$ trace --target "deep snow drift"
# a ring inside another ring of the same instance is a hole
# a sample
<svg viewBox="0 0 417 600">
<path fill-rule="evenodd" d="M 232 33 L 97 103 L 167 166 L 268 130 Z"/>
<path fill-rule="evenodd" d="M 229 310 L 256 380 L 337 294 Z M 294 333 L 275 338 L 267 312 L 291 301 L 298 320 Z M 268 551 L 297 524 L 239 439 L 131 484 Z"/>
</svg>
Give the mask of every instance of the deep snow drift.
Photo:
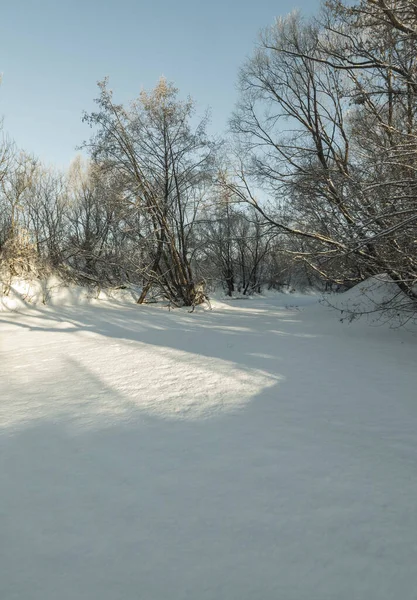
<svg viewBox="0 0 417 600">
<path fill-rule="evenodd" d="M 5 600 L 309 600 L 393 600 L 415 600 L 417 552 L 417 380 L 416 337 L 412 333 L 359 323 L 340 324 L 336 315 L 310 298 L 279 295 L 270 298 L 214 303 L 214 311 L 173 311 L 114 302 L 90 306 L 38 307 L 0 314 L 0 599 Z"/>
</svg>

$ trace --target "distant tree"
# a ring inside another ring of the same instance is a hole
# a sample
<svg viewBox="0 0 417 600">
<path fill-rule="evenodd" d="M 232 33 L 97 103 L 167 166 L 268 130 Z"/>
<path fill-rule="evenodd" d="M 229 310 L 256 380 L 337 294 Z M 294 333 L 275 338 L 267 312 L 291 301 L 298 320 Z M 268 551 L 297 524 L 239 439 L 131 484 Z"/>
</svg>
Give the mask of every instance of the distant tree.
<svg viewBox="0 0 417 600">
<path fill-rule="evenodd" d="M 15 150 L 13 145 L 7 137 L 3 135 L 2 124 L 0 121 L 0 252 L 2 247 L 8 238 L 10 233 L 10 217 L 8 203 L 4 195 L 4 183 L 10 171 L 12 163 L 14 158 Z"/>
<path fill-rule="evenodd" d="M 213 199 L 213 206 L 203 212 L 203 219 L 199 221 L 198 237 L 200 248 L 198 254 L 198 262 L 209 274 L 210 278 L 221 282 L 227 295 L 232 296 L 235 291 L 245 294 L 260 292 L 263 285 L 269 285 L 271 274 L 269 270 L 269 259 L 276 234 L 256 210 L 247 206 L 240 206 L 231 194 L 221 194 Z"/>
<path fill-rule="evenodd" d="M 3 207 L 2 240 L 1 253 L 2 265 L 12 276 L 23 272 L 30 271 L 36 258 L 36 250 L 26 225 L 26 207 L 31 195 L 38 173 L 38 162 L 34 157 L 22 152 L 12 157 L 9 164 L 8 168 L 1 181 L 1 199 Z"/>
</svg>

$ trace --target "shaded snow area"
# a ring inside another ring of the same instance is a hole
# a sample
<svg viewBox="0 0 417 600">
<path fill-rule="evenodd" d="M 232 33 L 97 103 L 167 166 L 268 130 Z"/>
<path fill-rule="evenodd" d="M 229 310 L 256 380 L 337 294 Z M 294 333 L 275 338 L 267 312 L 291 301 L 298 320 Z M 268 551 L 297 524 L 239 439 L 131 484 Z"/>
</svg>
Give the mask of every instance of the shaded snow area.
<svg viewBox="0 0 417 600">
<path fill-rule="evenodd" d="M 340 311 L 342 320 L 350 320 L 354 317 L 360 316 L 369 323 L 379 325 L 387 323 L 393 327 L 404 326 L 415 329 L 417 324 L 417 306 L 400 291 L 397 285 L 386 274 L 368 278 L 345 293 L 324 295 L 322 302 Z"/>
<path fill-rule="evenodd" d="M 416 600 L 417 549 L 417 338 L 413 333 L 360 323 L 341 324 L 334 312 L 318 304 L 314 298 L 278 295 L 266 298 L 215 303 L 212 311 L 198 309 L 195 313 L 117 302 L 83 306 L 35 307 L 0 314 L 0 600 L 296 600 Z"/>
</svg>

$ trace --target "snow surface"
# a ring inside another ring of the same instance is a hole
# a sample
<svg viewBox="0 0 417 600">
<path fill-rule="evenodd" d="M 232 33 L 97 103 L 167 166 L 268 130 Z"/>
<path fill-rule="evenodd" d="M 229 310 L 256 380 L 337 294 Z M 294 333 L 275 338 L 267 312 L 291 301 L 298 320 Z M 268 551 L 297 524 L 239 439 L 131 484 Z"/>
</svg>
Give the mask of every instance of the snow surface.
<svg viewBox="0 0 417 600">
<path fill-rule="evenodd" d="M 362 323 L 340 324 L 335 313 L 317 303 L 316 298 L 279 295 L 239 302 L 215 302 L 213 311 L 198 310 L 194 313 L 116 302 L 97 302 L 93 305 L 25 308 L 23 313 L 3 311 L 0 315 L 0 600 L 226 600 L 415 600 L 417 552 L 417 381 L 416 336 L 408 331 L 374 327 Z"/>
<path fill-rule="evenodd" d="M 140 294 L 140 290 L 135 290 L 134 286 L 129 289 L 116 288 L 109 290 L 100 290 L 67 284 L 54 275 L 47 278 L 30 280 L 28 279 L 12 278 L 11 282 L 5 283 L 0 280 L 0 312 L 22 310 L 30 306 L 74 306 L 92 304 L 96 300 L 107 301 L 116 300 L 128 302 L 135 302 Z"/>
<path fill-rule="evenodd" d="M 400 291 L 398 287 L 388 275 L 382 274 L 367 279 L 343 294 L 324 294 L 323 302 L 342 312 L 342 319 L 349 319 L 359 316 L 368 322 L 377 324 L 388 323 L 393 327 L 405 325 L 414 329 L 417 324 L 417 306 Z"/>
</svg>

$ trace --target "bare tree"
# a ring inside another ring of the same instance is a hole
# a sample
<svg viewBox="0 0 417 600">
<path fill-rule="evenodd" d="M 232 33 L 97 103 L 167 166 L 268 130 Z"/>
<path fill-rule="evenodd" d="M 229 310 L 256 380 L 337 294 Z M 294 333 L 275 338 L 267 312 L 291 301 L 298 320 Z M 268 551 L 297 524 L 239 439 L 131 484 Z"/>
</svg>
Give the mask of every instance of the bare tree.
<svg viewBox="0 0 417 600">
<path fill-rule="evenodd" d="M 228 296 L 232 296 L 234 292 L 248 294 L 261 291 L 262 286 L 270 284 L 272 277 L 269 260 L 273 245 L 277 237 L 276 233 L 254 208 L 246 206 L 240 206 L 235 202 L 233 195 L 214 196 L 214 205 L 202 214 L 203 218 L 199 220 L 199 228 L 197 236 L 199 241 L 198 268 L 208 274 L 209 278 L 221 282 Z"/>
<path fill-rule="evenodd" d="M 25 208 L 29 199 L 38 174 L 38 161 L 33 157 L 22 152 L 15 156 L 1 182 L 1 195 L 3 207 L 3 241 L 1 249 L 1 257 L 3 265 L 12 276 L 32 269 L 36 256 L 36 251 L 25 222 Z"/>
<path fill-rule="evenodd" d="M 410 85 L 405 81 L 404 94 L 396 94 L 388 71 L 378 73 L 377 90 L 367 83 L 369 64 L 364 67 L 359 61 L 341 68 L 343 54 L 350 39 L 360 46 L 364 38 L 369 51 L 371 37 L 352 24 L 336 29 L 334 25 L 325 29 L 315 23 L 305 23 L 298 14 L 291 14 L 263 32 L 258 49 L 241 71 L 241 102 L 231 124 L 248 159 L 242 162 L 242 149 L 233 182 L 230 177 L 220 177 L 220 184 L 245 202 L 249 202 L 277 229 L 305 242 L 298 254 L 319 276 L 339 284 L 358 281 L 375 273 L 387 273 L 410 299 L 415 300 L 415 227 L 417 215 L 414 188 L 414 116 Z M 271 212 L 255 197 L 253 180 L 277 199 L 278 205 Z M 409 60 L 410 52 L 404 48 L 404 61 Z"/>
<path fill-rule="evenodd" d="M 104 169 L 117 171 L 125 186 L 125 201 L 135 207 L 143 223 L 143 233 L 147 235 L 147 251 L 150 261 L 145 267 L 140 266 L 144 284 L 139 303 L 144 301 L 150 289 L 154 287 L 173 302 L 190 306 L 204 299 L 195 281 L 191 266 L 189 243 L 195 218 L 201 201 L 204 196 L 212 167 L 213 146 L 208 141 L 205 134 L 206 118 L 192 131 L 190 123 L 194 105 L 191 100 L 179 101 L 177 90 L 162 78 L 156 88 L 150 93 L 142 92 L 139 98 L 127 108 L 115 104 L 105 81 L 100 84 L 99 112 L 84 116 L 85 120 L 97 130 L 87 146 L 94 160 Z"/>
</svg>

